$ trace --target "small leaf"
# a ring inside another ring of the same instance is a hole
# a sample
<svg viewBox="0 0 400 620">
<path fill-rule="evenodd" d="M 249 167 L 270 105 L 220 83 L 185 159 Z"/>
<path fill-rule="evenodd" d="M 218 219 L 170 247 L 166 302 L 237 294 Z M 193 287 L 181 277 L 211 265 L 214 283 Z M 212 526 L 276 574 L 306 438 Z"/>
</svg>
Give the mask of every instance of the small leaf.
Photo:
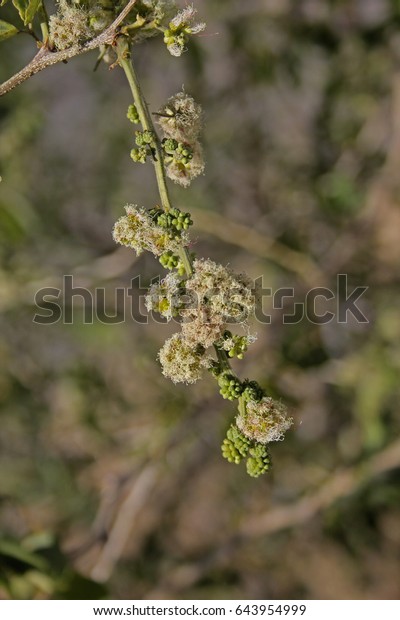
<svg viewBox="0 0 400 620">
<path fill-rule="evenodd" d="M 16 27 L 9 23 L 2 20 L 0 20 L 0 41 L 7 39 L 17 34 L 18 33 L 18 29 Z"/>
<path fill-rule="evenodd" d="M 24 571 L 29 567 L 33 567 L 40 571 L 45 571 L 48 567 L 47 561 L 43 558 L 23 548 L 23 546 L 14 540 L 4 539 L 0 539 L 0 562 L 2 566 L 11 565 L 14 571 L 18 569 Z"/>
<path fill-rule="evenodd" d="M 0 7 L 5 5 L 8 0 L 0 0 Z"/>
<path fill-rule="evenodd" d="M 17 9 L 21 19 L 24 23 L 25 25 L 25 19 L 28 2 L 28 0 L 12 0 L 14 7 Z"/>
<path fill-rule="evenodd" d="M 30 23 L 34 20 L 33 19 L 39 8 L 41 0 L 29 0 L 28 5 L 26 12 L 26 18 L 25 24 Z"/>
<path fill-rule="evenodd" d="M 39 8 L 41 0 L 12 0 L 13 4 L 18 11 L 21 19 L 25 26 L 32 22 L 35 15 Z"/>
</svg>

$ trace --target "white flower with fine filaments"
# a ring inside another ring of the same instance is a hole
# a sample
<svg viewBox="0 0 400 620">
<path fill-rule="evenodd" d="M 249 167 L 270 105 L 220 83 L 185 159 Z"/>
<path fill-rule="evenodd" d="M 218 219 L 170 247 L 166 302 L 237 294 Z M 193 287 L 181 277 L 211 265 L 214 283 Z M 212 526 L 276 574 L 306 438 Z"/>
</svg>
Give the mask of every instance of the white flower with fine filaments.
<svg viewBox="0 0 400 620">
<path fill-rule="evenodd" d="M 270 397 L 265 397 L 259 402 L 250 400 L 245 405 L 244 411 L 239 413 L 236 419 L 237 426 L 247 438 L 254 440 L 262 444 L 282 440 L 286 431 L 293 425 L 293 419 L 288 416 L 287 408 L 281 403 L 276 401 Z"/>
<path fill-rule="evenodd" d="M 138 208 L 137 205 L 126 205 L 125 209 L 126 215 L 121 217 L 115 224 L 113 230 L 113 238 L 118 243 L 134 249 L 139 256 L 144 250 L 149 251 L 158 256 L 168 251 L 179 252 L 179 248 L 188 243 L 187 237 L 184 232 L 179 239 L 170 238 L 166 230 L 156 225 L 148 212 L 143 208 Z"/>
<path fill-rule="evenodd" d="M 193 383 L 202 378 L 203 369 L 208 366 L 209 362 L 208 358 L 203 356 L 204 350 L 199 350 L 199 347 L 190 347 L 180 333 L 176 333 L 169 339 L 165 343 L 158 355 L 164 376 L 168 377 L 175 383 L 183 382 L 184 383 Z"/>
</svg>

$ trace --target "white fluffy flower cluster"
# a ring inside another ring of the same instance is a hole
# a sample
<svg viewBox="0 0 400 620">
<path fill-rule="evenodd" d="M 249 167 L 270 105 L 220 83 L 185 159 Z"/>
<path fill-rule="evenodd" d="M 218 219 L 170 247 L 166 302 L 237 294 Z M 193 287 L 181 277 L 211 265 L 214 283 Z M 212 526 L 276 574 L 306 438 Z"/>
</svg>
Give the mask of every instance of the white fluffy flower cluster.
<svg viewBox="0 0 400 620">
<path fill-rule="evenodd" d="M 87 41 L 93 36 L 93 32 L 89 24 L 89 13 L 82 8 L 78 6 L 70 4 L 67 0 L 58 0 L 58 9 L 56 14 L 50 16 L 49 21 L 49 30 L 50 40 L 57 50 L 64 50 L 81 44 Z"/>
<path fill-rule="evenodd" d="M 242 325 L 254 311 L 255 303 L 251 280 L 243 274 L 236 274 L 224 267 L 208 259 L 194 260 L 194 274 L 184 282 L 175 275 L 170 274 L 158 284 L 152 286 L 146 299 L 148 309 L 156 310 L 168 319 L 179 317 L 181 324 L 181 332 L 165 344 L 159 356 L 163 369 L 163 373 L 177 382 L 181 381 L 192 382 L 200 378 L 202 369 L 210 364 L 210 359 L 206 355 L 206 350 L 224 336 L 226 323 L 232 321 Z M 233 338 L 224 339 L 229 350 L 235 347 L 237 341 Z M 256 338 L 252 336 L 245 336 L 242 343 L 244 349 Z M 182 362 L 185 356 L 191 360 L 190 364 Z M 177 366 L 182 363 L 182 370 L 177 373 Z"/>
<path fill-rule="evenodd" d="M 171 55 L 178 57 L 186 50 L 186 44 L 190 35 L 197 34 L 205 29 L 206 25 L 205 23 L 194 23 L 197 11 L 192 5 L 188 5 L 185 9 L 181 10 L 169 23 L 168 27 L 164 32 L 164 40 Z"/>
<path fill-rule="evenodd" d="M 209 358 L 204 355 L 204 350 L 194 348 L 188 345 L 181 333 L 177 333 L 165 342 L 158 355 L 164 376 L 171 379 L 175 383 L 181 382 L 188 383 L 193 383 L 202 377 L 202 372 L 209 364 Z"/>
<path fill-rule="evenodd" d="M 288 416 L 287 408 L 281 403 L 269 397 L 263 397 L 259 402 L 251 400 L 245 403 L 244 410 L 240 412 L 236 419 L 237 426 L 244 435 L 249 439 L 265 444 L 270 442 L 282 440 L 286 431 L 293 425 L 293 419 Z"/>
<path fill-rule="evenodd" d="M 158 122 L 162 129 L 165 137 L 163 143 L 169 142 L 175 145 L 165 158 L 168 178 L 185 187 L 189 185 L 193 179 L 203 173 L 205 167 L 202 148 L 198 138 L 202 127 L 202 110 L 200 105 L 190 96 L 184 92 L 179 92 L 168 100 L 166 104 L 158 111 Z"/>
<path fill-rule="evenodd" d="M 224 328 L 227 323 L 244 324 L 255 311 L 255 298 L 251 280 L 246 274 L 236 274 L 227 268 L 208 259 L 202 259 L 194 261 L 194 275 L 186 281 L 186 291 L 192 300 L 192 304 L 186 309 L 181 312 L 183 318 L 182 331 L 187 341 L 192 344 L 200 344 L 206 348 L 210 346 L 221 337 Z"/>
<path fill-rule="evenodd" d="M 177 316 L 181 307 L 181 295 L 183 282 L 176 273 L 170 271 L 164 279 L 151 285 L 145 300 L 146 307 L 148 311 L 156 311 L 169 321 L 175 316 Z"/>
<path fill-rule="evenodd" d="M 166 230 L 156 225 L 148 212 L 143 208 L 138 208 L 137 205 L 125 205 L 126 215 L 121 217 L 115 224 L 113 230 L 113 237 L 115 241 L 120 244 L 134 249 L 138 255 L 145 250 L 149 251 L 158 256 L 168 251 L 175 253 L 179 252 L 182 245 L 187 245 L 188 241 L 186 234 L 184 233 L 178 238 L 171 238 Z"/>
</svg>

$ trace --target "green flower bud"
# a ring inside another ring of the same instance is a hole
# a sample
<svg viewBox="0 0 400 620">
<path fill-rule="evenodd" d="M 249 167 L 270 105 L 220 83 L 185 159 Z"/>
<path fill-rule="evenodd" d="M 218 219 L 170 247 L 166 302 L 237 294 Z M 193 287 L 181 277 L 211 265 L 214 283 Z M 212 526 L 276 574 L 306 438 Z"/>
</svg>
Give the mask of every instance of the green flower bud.
<svg viewBox="0 0 400 620">
<path fill-rule="evenodd" d="M 178 147 L 178 143 L 175 139 L 171 138 L 164 138 L 162 142 L 162 146 L 165 152 L 169 154 L 173 155 Z"/>
<path fill-rule="evenodd" d="M 231 425 L 227 432 L 227 435 L 222 444 L 221 448 L 223 457 L 229 461 L 238 464 L 248 453 L 250 444 L 247 438 L 243 436 L 235 425 Z"/>
<path fill-rule="evenodd" d="M 131 122 L 136 124 L 140 122 L 140 120 L 138 112 L 136 107 L 135 104 L 131 104 L 128 108 L 127 115 L 127 117 L 130 121 Z"/>
<path fill-rule="evenodd" d="M 148 154 L 147 149 L 147 148 L 142 146 L 141 148 L 131 150 L 130 155 L 131 159 L 135 162 L 144 163 L 146 162 L 147 154 Z"/>
<path fill-rule="evenodd" d="M 240 397 L 243 390 L 242 384 L 238 378 L 228 372 L 226 372 L 221 374 L 218 378 L 218 384 L 220 388 L 220 393 L 224 399 L 234 400 Z"/>
<path fill-rule="evenodd" d="M 258 477 L 265 473 L 269 470 L 271 466 L 271 462 L 268 450 L 266 446 L 259 444 L 257 444 L 249 449 L 249 456 L 247 460 L 246 465 L 247 473 L 252 477 Z"/>
<path fill-rule="evenodd" d="M 180 260 L 178 256 L 172 253 L 172 251 L 169 251 L 161 255 L 159 260 L 162 266 L 165 268 L 170 270 L 178 268 Z"/>
<path fill-rule="evenodd" d="M 260 402 L 264 395 L 264 391 L 256 381 L 245 380 L 243 384 L 244 385 L 243 396 L 246 400 L 251 400 L 256 402 Z"/>
</svg>

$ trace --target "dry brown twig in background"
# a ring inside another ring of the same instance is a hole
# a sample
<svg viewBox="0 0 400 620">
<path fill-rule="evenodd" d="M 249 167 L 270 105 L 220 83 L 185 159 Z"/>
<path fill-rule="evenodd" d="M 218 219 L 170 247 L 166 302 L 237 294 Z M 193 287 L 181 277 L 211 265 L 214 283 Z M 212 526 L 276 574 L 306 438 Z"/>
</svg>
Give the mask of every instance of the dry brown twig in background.
<svg viewBox="0 0 400 620">
<path fill-rule="evenodd" d="M 335 472 L 317 491 L 311 491 L 302 498 L 294 502 L 275 507 L 261 515 L 247 517 L 238 528 L 234 535 L 229 537 L 223 545 L 206 557 L 196 562 L 181 564 L 173 569 L 169 568 L 168 574 L 161 578 L 158 587 L 145 595 L 147 599 L 164 598 L 174 598 L 183 590 L 194 586 L 206 573 L 227 562 L 240 546 L 252 539 L 274 533 L 306 523 L 322 511 L 333 505 L 336 501 L 351 496 L 375 477 L 400 467 L 400 440 L 396 440 L 375 455 L 358 465 Z"/>
</svg>

